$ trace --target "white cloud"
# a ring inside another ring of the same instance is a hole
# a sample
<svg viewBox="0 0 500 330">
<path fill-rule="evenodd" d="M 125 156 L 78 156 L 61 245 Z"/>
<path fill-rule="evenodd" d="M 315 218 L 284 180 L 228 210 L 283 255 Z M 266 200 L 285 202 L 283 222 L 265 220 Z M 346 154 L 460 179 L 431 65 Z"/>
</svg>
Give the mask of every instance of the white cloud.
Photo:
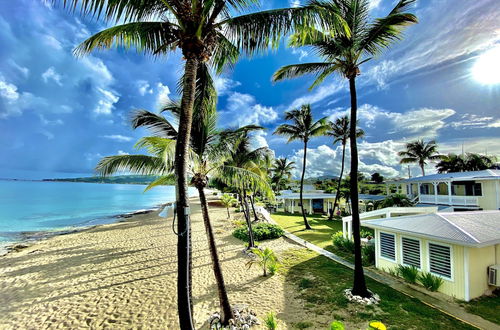
<svg viewBox="0 0 500 330">
<path fill-rule="evenodd" d="M 269 147 L 269 145 L 266 139 L 266 137 L 268 134 L 267 132 L 260 130 L 253 133 L 252 134 L 251 146 L 255 149 L 263 147 Z"/>
<path fill-rule="evenodd" d="M 460 129 L 485 128 L 500 128 L 500 119 L 496 119 L 492 116 L 481 116 L 474 114 L 466 113 L 460 117 L 461 119 L 460 121 L 456 121 L 451 123 L 450 125 L 455 128 Z"/>
<path fill-rule="evenodd" d="M 58 74 L 53 66 L 51 67 L 50 67 L 42 74 L 42 78 L 45 83 L 46 83 L 50 80 L 52 80 L 59 85 L 62 86 L 61 78 L 62 78 L 60 74 Z"/>
<path fill-rule="evenodd" d="M 40 122 L 44 125 L 61 125 L 65 123 L 60 119 L 50 120 L 46 118 L 43 114 L 39 114 Z"/>
<path fill-rule="evenodd" d="M 113 82 L 114 79 L 113 76 L 107 67 L 103 62 L 103 61 L 99 59 L 92 56 L 86 56 L 79 60 L 83 65 L 88 72 L 91 73 L 91 77 L 102 85 L 107 85 Z"/>
<path fill-rule="evenodd" d="M 227 78 L 220 76 L 215 76 L 214 79 L 214 84 L 216 89 L 219 96 L 221 96 L 225 94 L 234 88 L 239 86 L 242 84 L 238 81 L 237 81 Z"/>
<path fill-rule="evenodd" d="M 144 80 L 138 80 L 137 83 L 137 87 L 140 95 L 144 96 L 146 94 L 152 94 L 153 92 L 153 90 L 148 82 Z"/>
<path fill-rule="evenodd" d="M 93 111 L 95 115 L 111 115 L 114 108 L 114 104 L 118 102 L 119 101 L 119 97 L 115 92 L 106 90 L 101 88 L 98 88 L 98 90 L 101 94 L 101 98 L 98 102 L 97 106 L 95 107 Z"/>
<path fill-rule="evenodd" d="M 289 3 L 290 7 L 295 8 L 295 7 L 299 7 L 301 4 L 300 0 L 289 0 Z"/>
<path fill-rule="evenodd" d="M 278 119 L 278 113 L 271 107 L 264 106 L 260 104 L 256 103 L 255 97 L 249 94 L 245 94 L 236 92 L 232 92 L 227 98 L 226 110 L 220 112 L 220 118 L 223 126 L 240 126 L 252 124 L 259 125 L 270 123 Z"/>
<path fill-rule="evenodd" d="M 56 38 L 51 35 L 45 35 L 43 38 L 43 40 L 46 45 L 51 47 L 55 49 L 56 50 L 62 50 L 62 45 Z"/>
<path fill-rule="evenodd" d="M 55 138 L 54 134 L 46 130 L 43 130 L 43 129 L 38 132 L 43 135 L 48 139 L 46 140 L 51 140 Z"/>
<path fill-rule="evenodd" d="M 157 84 L 158 95 L 157 96 L 157 106 L 160 107 L 165 104 L 170 100 L 169 96 L 171 92 L 168 86 L 164 85 L 161 82 Z"/>
<path fill-rule="evenodd" d="M 19 94 L 17 91 L 17 86 L 14 85 L 5 81 L 4 81 L 2 76 L 0 76 L 0 97 L 1 97 L 8 102 L 13 102 L 19 99 Z"/>
<path fill-rule="evenodd" d="M 101 137 L 112 140 L 119 142 L 128 142 L 132 140 L 132 138 L 130 137 L 117 134 L 112 134 L 114 135 L 104 135 Z"/>
<path fill-rule="evenodd" d="M 378 8 L 381 2 L 381 0 L 370 0 L 369 3 L 370 10 L 371 9 Z"/>
<path fill-rule="evenodd" d="M 375 82 L 378 90 L 386 89 L 388 88 L 387 81 L 399 70 L 395 62 L 391 60 L 385 60 L 380 62 L 380 63 L 376 65 L 371 67 L 365 74 L 361 76 L 366 83 L 370 83 Z"/>
<path fill-rule="evenodd" d="M 297 55 L 299 55 L 299 61 L 303 61 L 301 60 L 309 55 L 309 53 L 308 52 L 302 49 L 298 48 L 291 48 L 291 50 L 292 54 Z"/>
<path fill-rule="evenodd" d="M 130 154 L 122 150 L 120 150 L 116 153 L 119 155 L 128 155 Z"/>
<path fill-rule="evenodd" d="M 16 69 L 22 74 L 24 78 L 27 78 L 29 75 L 30 70 L 26 67 L 18 65 L 13 59 L 9 59 L 9 64 Z"/>
<path fill-rule="evenodd" d="M 17 116 L 22 114 L 24 110 L 33 106 L 44 106 L 48 104 L 44 98 L 37 97 L 32 94 L 28 92 L 19 92 L 17 86 L 5 80 L 3 76 L 0 73 L 0 119 L 4 119 L 13 116 Z"/>
<path fill-rule="evenodd" d="M 313 104 L 317 102 L 321 101 L 328 97 L 346 89 L 346 84 L 344 80 L 342 80 L 337 82 L 325 85 L 322 85 L 316 88 L 310 93 L 295 99 L 288 107 L 288 110 L 292 109 L 297 108 L 304 104 Z"/>
</svg>

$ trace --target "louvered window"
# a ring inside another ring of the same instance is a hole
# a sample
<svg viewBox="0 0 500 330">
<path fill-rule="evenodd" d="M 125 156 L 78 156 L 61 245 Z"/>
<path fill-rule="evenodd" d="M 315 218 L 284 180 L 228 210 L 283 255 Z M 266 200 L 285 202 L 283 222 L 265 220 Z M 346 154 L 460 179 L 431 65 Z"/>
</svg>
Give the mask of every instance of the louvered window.
<svg viewBox="0 0 500 330">
<path fill-rule="evenodd" d="M 450 247 L 432 243 L 429 243 L 429 258 L 430 272 L 444 277 L 451 278 L 451 252 Z"/>
<path fill-rule="evenodd" d="M 385 233 L 381 232 L 380 235 L 380 255 L 385 258 L 396 261 L 395 260 L 395 236 L 392 234 Z"/>
<path fill-rule="evenodd" d="M 402 256 L 403 264 L 413 266 L 420 268 L 420 242 L 421 241 L 404 237 L 402 239 Z"/>
</svg>

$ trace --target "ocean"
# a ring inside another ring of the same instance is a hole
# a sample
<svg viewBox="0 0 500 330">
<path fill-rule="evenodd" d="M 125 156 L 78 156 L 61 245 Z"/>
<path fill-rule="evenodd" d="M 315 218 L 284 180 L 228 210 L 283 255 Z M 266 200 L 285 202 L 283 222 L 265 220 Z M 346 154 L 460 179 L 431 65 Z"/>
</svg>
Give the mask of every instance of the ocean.
<svg viewBox="0 0 500 330">
<path fill-rule="evenodd" d="M 142 210 L 153 209 L 164 203 L 175 200 L 175 186 L 160 186 L 143 193 L 145 185 L 106 184 L 63 182 L 19 181 L 0 180 L 0 248 L 31 236 L 36 236 L 44 232 L 64 231 L 100 224 L 111 223 L 117 221 L 117 216 Z M 195 191 L 191 189 L 189 194 L 194 195 Z"/>
</svg>

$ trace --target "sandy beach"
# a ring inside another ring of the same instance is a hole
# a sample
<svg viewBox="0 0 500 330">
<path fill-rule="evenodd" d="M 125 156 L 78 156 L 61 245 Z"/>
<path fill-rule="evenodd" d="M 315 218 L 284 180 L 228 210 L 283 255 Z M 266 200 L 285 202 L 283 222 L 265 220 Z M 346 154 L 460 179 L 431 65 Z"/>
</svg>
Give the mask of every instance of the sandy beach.
<svg viewBox="0 0 500 330">
<path fill-rule="evenodd" d="M 176 280 L 176 235 L 172 232 L 171 219 L 160 218 L 157 211 L 147 214 L 136 215 L 123 222 L 100 226 L 81 232 L 53 237 L 36 243 L 21 251 L 10 253 L 0 259 L 0 329 L 109 328 L 177 329 Z M 242 252 L 244 243 L 230 236 L 234 226 L 228 219 L 225 208 L 211 206 L 210 211 L 231 303 L 250 307 L 261 320 L 267 312 L 276 311 L 280 319 L 289 322 L 301 321 L 303 310 L 302 302 L 296 300 L 281 275 L 264 278 L 258 268 L 247 269 L 245 265 L 248 259 Z M 193 257 L 194 268 L 193 272 L 194 316 L 197 328 L 207 328 L 206 321 L 211 313 L 218 310 L 217 294 L 198 199 L 192 199 Z M 277 253 L 297 246 L 283 239 L 263 242 L 262 246 L 271 246 Z"/>
</svg>

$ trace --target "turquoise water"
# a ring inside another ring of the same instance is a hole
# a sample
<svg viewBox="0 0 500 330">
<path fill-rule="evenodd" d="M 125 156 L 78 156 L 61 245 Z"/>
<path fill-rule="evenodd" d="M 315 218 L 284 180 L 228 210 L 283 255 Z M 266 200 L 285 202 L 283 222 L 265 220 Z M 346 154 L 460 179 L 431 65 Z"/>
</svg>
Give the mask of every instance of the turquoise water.
<svg viewBox="0 0 500 330">
<path fill-rule="evenodd" d="M 175 200 L 175 188 L 171 186 L 157 187 L 147 192 L 143 193 L 145 186 L 139 185 L 105 184 L 61 182 L 19 181 L 0 181 L 0 245 L 19 240 L 31 233 L 50 231 L 64 230 L 98 224 L 109 223 L 116 221 L 114 216 L 157 207 L 161 204 Z"/>
</svg>

